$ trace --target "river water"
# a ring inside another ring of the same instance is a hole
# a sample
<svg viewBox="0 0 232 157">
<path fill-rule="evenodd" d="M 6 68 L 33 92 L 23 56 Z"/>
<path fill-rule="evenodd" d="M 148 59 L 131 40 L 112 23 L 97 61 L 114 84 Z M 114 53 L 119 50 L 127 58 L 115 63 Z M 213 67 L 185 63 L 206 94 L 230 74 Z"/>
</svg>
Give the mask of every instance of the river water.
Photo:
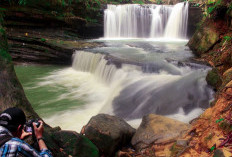
<svg viewBox="0 0 232 157">
<path fill-rule="evenodd" d="M 109 5 L 105 11 L 104 20 L 104 38 L 100 39 L 85 41 L 88 42 L 102 42 L 105 46 L 74 52 L 72 66 L 66 67 L 34 65 L 22 66 L 15 66 L 16 72 L 25 90 L 26 94 L 34 109 L 46 122 L 52 126 L 59 126 L 63 129 L 70 129 L 79 131 L 90 119 L 93 116 L 100 113 L 105 113 L 118 116 L 123 118 L 136 128 L 139 125 L 143 116 L 152 113 L 163 115 L 185 122 L 188 122 L 199 115 L 209 106 L 209 102 L 212 98 L 212 91 L 207 85 L 205 78 L 209 67 L 191 61 L 193 57 L 192 53 L 186 45 L 188 41 L 187 38 L 188 2 L 176 4 L 175 6 L 161 5 Z"/>
<path fill-rule="evenodd" d="M 108 40 L 99 39 L 87 41 L 103 42 L 105 46 L 82 51 L 76 51 L 73 56 L 73 63 L 72 67 L 47 66 L 38 65 L 16 66 L 16 72 L 25 90 L 26 94 L 34 109 L 46 122 L 52 126 L 60 126 L 64 129 L 70 129 L 79 131 L 89 120 L 93 116 L 99 113 L 105 113 L 120 116 L 137 128 L 143 116 L 150 113 L 154 113 L 164 115 L 184 122 L 188 122 L 192 119 L 198 116 L 209 106 L 209 102 L 212 98 L 212 91 L 207 85 L 205 78 L 209 67 L 191 61 L 192 53 L 186 45 L 187 41 L 183 40 L 168 41 L 159 39 L 153 40 L 144 39 Z"/>
</svg>

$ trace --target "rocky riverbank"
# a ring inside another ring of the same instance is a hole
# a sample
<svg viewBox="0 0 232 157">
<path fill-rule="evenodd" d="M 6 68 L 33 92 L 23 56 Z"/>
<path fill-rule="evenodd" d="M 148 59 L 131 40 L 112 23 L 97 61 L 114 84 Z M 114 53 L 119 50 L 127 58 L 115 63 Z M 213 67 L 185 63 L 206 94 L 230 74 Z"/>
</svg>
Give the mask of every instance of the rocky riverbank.
<svg viewBox="0 0 232 157">
<path fill-rule="evenodd" d="M 208 74 L 206 79 L 209 85 L 210 85 L 216 90 L 215 99 L 211 104 L 211 107 L 204 112 L 201 116 L 191 122 L 191 129 L 179 139 L 169 145 L 163 145 L 161 150 L 157 144 L 154 144 L 147 148 L 145 152 L 155 152 L 155 155 L 166 156 L 197 157 L 201 156 L 206 157 L 214 156 L 227 157 L 231 156 L 232 148 L 231 149 L 232 137 L 232 125 L 231 121 L 232 111 L 232 28 L 232 11 L 231 9 L 232 3 L 226 0 L 222 0 L 207 5 L 205 11 L 205 16 L 193 36 L 189 41 L 188 45 L 198 57 L 198 59 L 207 63 L 212 66 L 212 70 Z"/>
<path fill-rule="evenodd" d="M 188 44 L 195 54 L 205 61 L 209 63 L 213 68 L 208 74 L 207 78 L 208 83 L 213 86 L 216 91 L 215 100 L 211 104 L 212 107 L 206 110 L 197 120 L 192 123 L 193 126 L 189 133 L 186 137 L 188 140 L 188 145 L 180 150 L 182 151 L 181 156 L 231 156 L 231 152 L 232 150 L 230 146 L 232 141 L 231 132 L 232 122 L 231 124 L 232 100 L 232 31 L 232 12 L 231 8 L 232 4 L 230 1 L 222 0 L 212 4 L 208 6 L 207 13 L 208 13 L 207 17 L 203 20 L 201 25 L 189 42 Z"/>
</svg>

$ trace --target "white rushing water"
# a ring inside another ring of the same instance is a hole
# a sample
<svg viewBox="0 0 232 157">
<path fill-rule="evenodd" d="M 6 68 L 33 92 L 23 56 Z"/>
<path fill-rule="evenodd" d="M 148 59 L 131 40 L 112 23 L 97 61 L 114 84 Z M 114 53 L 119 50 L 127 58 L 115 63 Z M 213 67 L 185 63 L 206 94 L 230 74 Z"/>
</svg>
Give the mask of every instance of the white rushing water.
<svg viewBox="0 0 232 157">
<path fill-rule="evenodd" d="M 105 46 L 93 48 L 85 51 L 76 51 L 73 56 L 73 62 L 72 67 L 51 72 L 48 76 L 41 78 L 39 83 L 33 89 L 44 87 L 51 92 L 56 92 L 57 98 L 39 104 L 44 110 L 49 106 L 51 111 L 59 101 L 59 110 L 53 112 L 49 116 L 43 117 L 47 123 L 53 126 L 60 126 L 64 129 L 70 129 L 79 131 L 89 121 L 91 117 L 101 113 L 105 113 L 122 117 L 135 127 L 138 126 L 143 116 L 151 113 L 163 115 L 185 122 L 188 122 L 199 115 L 209 104 L 209 100 L 212 99 L 212 91 L 207 85 L 205 78 L 207 73 L 208 67 L 194 63 L 189 63 L 189 59 L 192 55 L 186 46 L 188 13 L 188 1 L 174 6 L 164 5 L 140 5 L 136 4 L 118 5 L 109 5 L 105 11 L 104 20 L 104 30 L 105 34 L 103 42 Z M 132 40 L 119 40 L 123 38 L 136 38 Z M 109 38 L 117 40 L 105 40 Z M 72 104 L 64 104 L 69 101 Z M 50 101 L 54 103 L 51 106 Z M 137 38 L 143 38 L 142 40 Z"/>
<path fill-rule="evenodd" d="M 99 113 L 105 113 L 122 117 L 129 121 L 133 126 L 137 126 L 142 116 L 151 113 L 156 113 L 170 116 L 171 117 L 186 122 L 196 117 L 200 113 L 211 97 L 211 94 L 204 79 L 206 74 L 200 69 L 193 70 L 188 67 L 178 67 L 166 62 L 164 67 L 161 63 L 162 67 L 155 73 L 144 73 L 141 65 L 134 65 L 122 63 L 118 63 L 118 65 L 113 64 L 110 58 L 103 54 L 86 52 L 82 51 L 77 51 L 73 58 L 73 67 L 53 72 L 40 83 L 39 86 L 50 86 L 55 88 L 63 86 L 67 89 L 67 93 L 62 94 L 58 99 L 75 99 L 85 101 L 85 106 L 78 106 L 71 109 L 45 118 L 46 122 L 54 126 L 60 126 L 64 129 L 74 129 L 80 131 L 81 127 L 88 122 L 91 117 Z"/>
<path fill-rule="evenodd" d="M 184 3 L 179 3 L 173 6 L 167 5 L 153 5 L 155 4 L 147 5 L 132 4 L 118 5 L 107 5 L 107 8 L 104 13 L 104 37 L 107 38 L 156 38 L 160 37 L 171 38 L 180 38 L 184 39 L 187 38 L 187 32 L 188 10 L 188 2 L 182 2 Z"/>
</svg>

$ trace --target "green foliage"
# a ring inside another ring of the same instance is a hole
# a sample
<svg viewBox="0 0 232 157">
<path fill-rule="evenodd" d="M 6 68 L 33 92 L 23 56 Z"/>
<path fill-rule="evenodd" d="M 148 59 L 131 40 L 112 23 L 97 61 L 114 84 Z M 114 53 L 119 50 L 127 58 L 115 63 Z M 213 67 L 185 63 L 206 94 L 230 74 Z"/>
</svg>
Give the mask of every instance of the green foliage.
<svg viewBox="0 0 232 157">
<path fill-rule="evenodd" d="M 231 41 L 232 37 L 232 36 L 225 36 L 223 37 L 224 41 Z"/>
<path fill-rule="evenodd" d="M 89 18 L 91 17 L 87 17 L 85 18 L 87 22 L 96 23 L 97 23 L 97 20 L 95 19 Z"/>
<path fill-rule="evenodd" d="M 210 5 L 214 3 L 215 3 L 213 6 L 209 6 L 206 11 L 208 17 L 208 15 L 209 15 L 221 4 L 222 0 L 218 0 L 216 3 L 214 2 L 210 3 Z"/>
<path fill-rule="evenodd" d="M 228 11 L 231 11 L 232 9 L 232 4 L 231 2 L 228 8 Z"/>
<path fill-rule="evenodd" d="M 144 4 L 143 0 L 136 0 L 132 2 L 135 4 Z"/>
<path fill-rule="evenodd" d="M 39 39 L 43 42 L 45 42 L 47 40 L 43 38 Z"/>
<path fill-rule="evenodd" d="M 200 5 L 201 4 L 197 3 L 192 6 L 194 7 L 199 7 Z"/>
<path fill-rule="evenodd" d="M 209 14 L 211 14 L 215 8 L 214 6 L 212 7 L 208 7 L 207 12 Z"/>
<path fill-rule="evenodd" d="M 156 3 L 159 4 L 163 4 L 163 1 L 161 0 L 156 0 Z"/>
<path fill-rule="evenodd" d="M 10 54 L 9 56 L 8 49 L 7 40 L 4 28 L 2 27 L 3 19 L 3 12 L 1 12 L 5 9 L 0 8 L 0 57 L 4 59 L 9 62 L 12 60 Z"/>
<path fill-rule="evenodd" d="M 18 4 L 19 2 L 19 5 L 26 5 L 27 4 L 27 0 L 19 0 Z"/>
<path fill-rule="evenodd" d="M 210 1 L 208 1 L 208 5 L 214 4 L 216 2 Z"/>
<path fill-rule="evenodd" d="M 224 120 L 224 118 L 219 118 L 221 119 L 216 120 L 216 123 L 218 123 Z"/>
<path fill-rule="evenodd" d="M 12 60 L 11 56 L 10 55 L 7 50 L 0 48 L 0 56 L 4 58 L 2 59 L 4 59 L 8 62 L 11 62 Z"/>
</svg>

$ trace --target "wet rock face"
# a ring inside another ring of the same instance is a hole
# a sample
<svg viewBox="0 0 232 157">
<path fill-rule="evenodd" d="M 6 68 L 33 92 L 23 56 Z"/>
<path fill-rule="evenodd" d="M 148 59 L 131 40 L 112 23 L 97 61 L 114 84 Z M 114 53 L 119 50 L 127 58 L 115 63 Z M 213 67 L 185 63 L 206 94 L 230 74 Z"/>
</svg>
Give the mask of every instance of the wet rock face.
<svg viewBox="0 0 232 157">
<path fill-rule="evenodd" d="M 198 7 L 191 7 L 190 5 L 188 16 L 188 27 L 187 34 L 188 38 L 191 38 L 195 32 L 197 28 L 199 23 L 202 19 L 203 17 L 203 13 L 202 8 Z"/>
<path fill-rule="evenodd" d="M 206 27 L 202 26 L 204 27 L 198 29 L 190 40 L 188 44 L 188 46 L 194 51 L 196 55 L 200 56 L 201 54 L 206 52 L 211 48 L 218 42 L 220 34 L 219 33 L 213 25 L 210 25 Z"/>
<path fill-rule="evenodd" d="M 173 141 L 177 139 L 177 137 L 178 137 L 190 128 L 190 125 L 162 116 L 151 114 L 148 115 L 143 117 L 143 118 L 142 122 L 140 126 L 133 137 L 131 142 L 134 148 L 138 151 L 139 151 L 147 147 L 151 144 L 160 144 Z"/>
<path fill-rule="evenodd" d="M 86 125 L 85 129 L 85 133 L 86 137 L 90 139 L 99 149 L 100 152 L 105 156 L 114 156 L 116 151 L 123 147 L 124 146 L 126 146 L 130 144 L 131 139 L 135 132 L 135 129 L 134 129 L 122 119 L 117 117 L 104 114 L 99 114 L 99 115 L 92 117 L 88 124 Z"/>
<path fill-rule="evenodd" d="M 206 79 L 207 83 L 213 87 L 214 89 L 218 89 L 219 87 L 222 83 L 220 76 L 218 73 L 217 69 L 215 68 L 213 69 L 212 70 L 208 72 Z"/>
</svg>

